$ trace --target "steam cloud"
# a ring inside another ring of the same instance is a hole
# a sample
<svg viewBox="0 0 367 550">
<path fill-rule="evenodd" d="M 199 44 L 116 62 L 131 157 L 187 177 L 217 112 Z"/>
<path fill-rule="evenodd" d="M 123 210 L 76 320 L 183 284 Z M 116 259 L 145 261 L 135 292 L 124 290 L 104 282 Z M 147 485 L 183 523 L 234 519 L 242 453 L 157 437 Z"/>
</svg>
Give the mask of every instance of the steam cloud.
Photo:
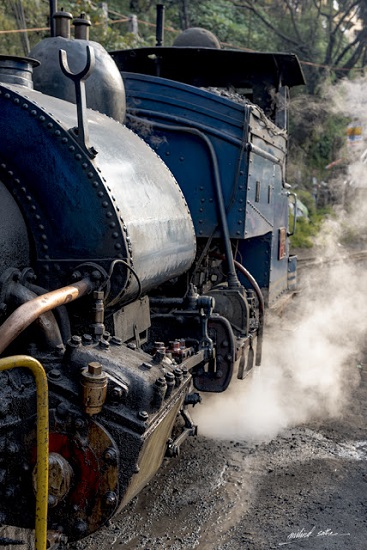
<svg viewBox="0 0 367 550">
<path fill-rule="evenodd" d="M 351 390 L 359 383 L 360 372 L 357 366 L 363 356 L 363 343 L 366 332 L 367 290 L 367 279 L 364 275 L 364 267 L 346 259 L 353 236 L 367 236 L 367 166 L 361 160 L 361 154 L 366 146 L 362 141 L 360 148 L 347 152 L 351 161 L 348 174 L 338 187 L 344 192 L 352 184 L 348 211 L 342 208 L 337 213 L 337 217 L 327 220 L 310 256 L 317 255 L 319 263 L 313 269 L 302 276 L 301 285 L 302 291 L 282 318 L 269 316 L 265 332 L 262 366 L 254 369 L 253 375 L 243 381 L 233 381 L 228 391 L 218 395 L 203 394 L 204 405 L 194 409 L 194 420 L 198 423 L 201 434 L 211 437 L 226 439 L 268 441 L 285 428 L 318 418 L 335 417 L 342 413 L 350 398 Z M 365 92 L 367 78 L 352 82 L 343 82 L 337 89 L 333 88 L 334 107 L 353 118 L 355 114 L 367 113 Z M 326 258 L 346 258 L 338 264 L 323 263 Z M 364 192 L 364 199 L 356 198 L 358 192 Z M 362 127 L 367 128 L 367 120 L 362 122 Z M 349 207 L 355 202 L 356 209 Z"/>
</svg>

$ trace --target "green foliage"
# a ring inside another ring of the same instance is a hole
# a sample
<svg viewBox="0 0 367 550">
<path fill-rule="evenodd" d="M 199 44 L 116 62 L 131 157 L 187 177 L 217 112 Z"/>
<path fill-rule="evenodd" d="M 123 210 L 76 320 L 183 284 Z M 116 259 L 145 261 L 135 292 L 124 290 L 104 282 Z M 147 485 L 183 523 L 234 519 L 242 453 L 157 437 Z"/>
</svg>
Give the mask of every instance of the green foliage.
<svg viewBox="0 0 367 550">
<path fill-rule="evenodd" d="M 346 131 L 348 119 L 341 115 L 332 112 L 330 103 L 321 98 L 316 98 L 309 95 L 299 95 L 292 100 L 290 118 L 290 156 L 288 168 L 288 179 L 290 183 L 310 190 L 312 185 L 312 175 L 321 180 L 328 177 L 325 168 L 331 162 L 343 155 L 343 149 L 346 143 Z"/>
<path fill-rule="evenodd" d="M 202 26 L 214 32 L 222 42 L 237 47 L 271 51 L 291 51 L 299 55 L 301 59 L 310 63 L 303 66 L 307 73 L 309 90 L 316 91 L 320 82 L 324 81 L 327 73 L 321 64 L 333 65 L 334 60 L 350 69 L 367 53 L 367 43 L 362 32 L 357 35 L 353 44 L 346 32 L 355 0 L 345 0 L 337 4 L 331 1 L 325 2 L 316 2 L 309 0 L 290 2 L 286 0 L 200 0 L 165 0 L 166 34 L 166 45 L 170 45 L 179 31 L 189 26 Z M 94 26 L 91 32 L 91 39 L 100 41 L 107 49 L 142 44 L 154 44 L 155 35 L 156 5 L 159 0 L 109 0 L 107 4 L 109 12 L 109 20 L 107 24 L 101 3 L 90 0 L 59 0 L 59 9 L 64 8 L 77 17 L 84 10 L 91 19 Z M 0 0 L 0 26 L 2 30 L 15 29 L 14 5 L 19 2 L 23 4 L 28 29 L 46 27 L 49 10 L 48 0 Z M 0 36 L 0 47 L 3 52 L 18 52 L 23 47 L 18 33 Z M 130 31 L 125 20 L 115 25 L 112 20 L 122 19 L 132 13 L 136 14 L 139 20 L 139 37 L 128 36 Z M 29 39 L 32 44 L 48 31 L 29 32 Z M 364 0 L 360 0 L 359 13 L 361 18 L 367 21 L 367 11 Z M 340 77 L 337 72 L 333 72 L 334 76 Z"/>
<path fill-rule="evenodd" d="M 320 231 L 323 222 L 326 216 L 331 214 L 331 209 L 321 209 L 317 211 L 314 209 L 313 213 L 310 213 L 309 219 L 303 218 L 298 218 L 296 222 L 296 230 L 294 235 L 290 237 L 291 248 L 312 248 L 314 243 L 314 239 Z M 293 214 L 290 214 L 289 227 L 293 227 Z"/>
<path fill-rule="evenodd" d="M 298 199 L 307 207 L 310 218 L 311 217 L 316 214 L 316 207 L 315 200 L 311 193 L 306 190 L 297 190 L 297 199 Z"/>
<path fill-rule="evenodd" d="M 296 229 L 295 234 L 290 237 L 290 241 L 291 247 L 296 248 L 312 248 L 313 244 L 312 237 L 315 236 L 314 230 L 314 226 L 308 221 L 303 218 L 298 218 L 296 224 Z M 294 218 L 293 215 L 290 215 L 290 227 L 293 227 L 293 222 Z"/>
<path fill-rule="evenodd" d="M 319 127 L 319 131 L 318 136 L 314 135 L 314 139 L 309 143 L 309 161 L 311 165 L 320 171 L 324 170 L 325 166 L 333 160 L 337 158 L 343 145 L 346 141 L 346 135 L 345 137 L 347 122 L 346 118 L 332 113 L 325 110 L 325 115 Z"/>
<path fill-rule="evenodd" d="M 0 0 L 0 29 L 3 31 L 13 31 L 8 34 L 2 33 L 0 35 L 0 54 L 19 55 L 23 55 L 24 53 L 22 46 L 20 33 L 14 32 L 17 28 L 13 11 L 10 3 L 5 0 Z"/>
<path fill-rule="evenodd" d="M 59 8 L 71 13 L 74 17 L 78 17 L 82 12 L 86 13 L 92 24 L 90 31 L 90 39 L 100 43 L 108 50 L 131 48 L 146 44 L 141 37 L 137 37 L 128 31 L 126 17 L 121 13 L 123 21 L 117 25 L 113 24 L 102 6 L 89 0 L 64 0 L 61 4 L 59 0 Z M 43 38 L 49 36 L 49 0 L 22 0 L 26 26 L 30 49 Z M 21 39 L 21 32 L 12 32 L 8 34 L 0 34 L 0 53 L 12 55 L 26 55 Z M 16 31 L 18 26 L 12 6 L 19 0 L 0 0 L 0 29 Z M 128 6 L 130 2 L 125 2 L 124 13 L 129 13 Z"/>
<path fill-rule="evenodd" d="M 190 22 L 191 26 L 196 26 L 205 28 L 213 32 L 221 42 L 229 43 L 233 46 L 242 47 L 246 46 L 249 34 L 248 21 L 243 13 L 236 9 L 234 5 L 226 0 L 217 0 L 215 3 L 210 0 L 194 3 L 191 15 Z"/>
</svg>

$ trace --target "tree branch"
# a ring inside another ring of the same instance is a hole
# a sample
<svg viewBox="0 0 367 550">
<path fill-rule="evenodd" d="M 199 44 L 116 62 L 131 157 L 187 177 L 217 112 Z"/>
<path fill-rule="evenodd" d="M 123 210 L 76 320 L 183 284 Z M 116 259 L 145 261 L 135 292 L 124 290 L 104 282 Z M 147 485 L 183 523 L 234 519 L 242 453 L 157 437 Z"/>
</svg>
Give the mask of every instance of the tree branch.
<svg viewBox="0 0 367 550">
<path fill-rule="evenodd" d="M 293 39 L 279 31 L 277 27 L 270 23 L 261 13 L 255 6 L 252 0 L 245 3 L 245 5 L 232 2 L 235 7 L 246 9 L 252 12 L 263 24 L 274 32 L 277 36 L 281 38 L 288 43 L 298 47 L 300 46 L 299 42 Z"/>
</svg>

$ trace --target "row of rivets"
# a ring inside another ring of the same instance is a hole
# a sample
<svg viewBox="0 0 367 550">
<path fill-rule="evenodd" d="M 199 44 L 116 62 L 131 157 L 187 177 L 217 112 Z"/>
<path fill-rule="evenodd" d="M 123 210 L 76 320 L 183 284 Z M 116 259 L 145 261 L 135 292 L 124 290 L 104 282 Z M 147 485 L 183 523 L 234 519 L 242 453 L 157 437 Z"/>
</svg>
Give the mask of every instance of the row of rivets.
<svg viewBox="0 0 367 550">
<path fill-rule="evenodd" d="M 72 153 L 76 152 L 76 147 L 72 144 L 68 146 L 68 150 Z M 75 153 L 75 160 L 81 161 L 84 157 L 79 153 Z M 39 117 L 40 122 L 46 122 L 46 116 L 42 113 Z M 54 124 L 51 122 L 47 122 L 47 127 L 50 131 L 54 128 Z M 63 144 L 69 144 L 69 139 L 64 136 L 61 140 Z M 21 100 L 16 96 L 13 100 L 14 104 L 19 105 Z M 91 170 L 87 175 L 88 179 L 94 179 L 94 174 Z M 113 213 L 109 210 L 106 214 L 106 217 L 109 219 L 113 217 Z M 115 243 L 115 250 L 120 250 L 123 246 L 119 243 Z M 89 163 L 83 162 L 82 167 L 85 171 L 89 167 Z M 110 205 L 105 199 L 102 204 L 102 208 L 106 208 Z M 37 110 L 33 109 L 29 112 L 33 116 L 38 116 Z M 56 137 L 61 137 L 61 132 L 58 128 L 54 133 Z M 94 180 L 92 184 L 96 189 L 99 185 L 98 181 Z M 8 92 L 3 96 L 7 99 L 11 99 L 11 94 Z M 23 103 L 22 106 L 24 109 L 28 109 L 29 105 L 27 103 Z M 101 199 L 105 194 L 101 191 L 99 191 L 98 195 Z M 116 230 L 111 237 L 114 239 L 118 238 L 118 234 L 116 235 Z M 36 210 L 36 206 L 32 204 L 31 208 L 34 212 Z M 42 249 L 47 250 L 48 246 L 44 244 Z M 110 198 L 115 202 L 116 200 L 114 196 Z M 27 197 L 27 201 L 31 201 L 31 197 Z M 116 207 L 116 210 L 119 211 L 119 207 Z M 105 178 L 101 178 L 105 181 Z M 97 170 L 100 172 L 100 169 Z M 110 188 L 107 189 L 110 191 Z M 112 227 L 115 228 L 115 225 Z M 1 90 L 0 93 L 1 96 Z"/>
<path fill-rule="evenodd" d="M 23 196 L 25 196 L 26 203 L 28 203 L 30 209 L 35 219 L 40 220 L 40 215 L 36 214 L 37 210 L 36 204 L 32 203 L 32 197 L 29 193 L 26 187 L 22 186 L 20 190 Z M 1 167 L 4 171 L 7 171 L 7 175 L 12 179 L 16 187 L 19 187 L 21 183 L 19 179 L 14 176 L 14 172 L 10 170 L 7 170 L 6 164 L 2 164 Z M 41 224 L 37 227 L 41 232 L 42 230 L 41 239 L 43 243 L 42 247 L 44 251 L 48 251 L 48 246 L 46 243 L 47 239 L 47 235 L 43 232 L 45 227 Z M 18 197 L 23 203 L 20 196 Z"/>
</svg>

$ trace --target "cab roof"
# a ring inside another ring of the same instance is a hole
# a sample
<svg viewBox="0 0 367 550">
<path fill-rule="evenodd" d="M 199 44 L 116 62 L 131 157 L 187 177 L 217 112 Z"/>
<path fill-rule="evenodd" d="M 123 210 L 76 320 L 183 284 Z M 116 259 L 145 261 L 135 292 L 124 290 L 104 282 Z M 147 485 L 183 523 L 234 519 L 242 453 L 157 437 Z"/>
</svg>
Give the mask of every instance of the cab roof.
<svg viewBox="0 0 367 550">
<path fill-rule="evenodd" d="M 161 77 L 192 85 L 205 87 L 214 86 L 223 87 L 231 85 L 237 88 L 244 88 L 260 81 L 272 87 L 286 86 L 291 87 L 305 84 L 304 76 L 297 56 L 293 54 L 285 53 L 252 52 L 248 51 L 190 47 L 151 47 L 110 52 L 120 71 L 138 73 Z"/>
</svg>

